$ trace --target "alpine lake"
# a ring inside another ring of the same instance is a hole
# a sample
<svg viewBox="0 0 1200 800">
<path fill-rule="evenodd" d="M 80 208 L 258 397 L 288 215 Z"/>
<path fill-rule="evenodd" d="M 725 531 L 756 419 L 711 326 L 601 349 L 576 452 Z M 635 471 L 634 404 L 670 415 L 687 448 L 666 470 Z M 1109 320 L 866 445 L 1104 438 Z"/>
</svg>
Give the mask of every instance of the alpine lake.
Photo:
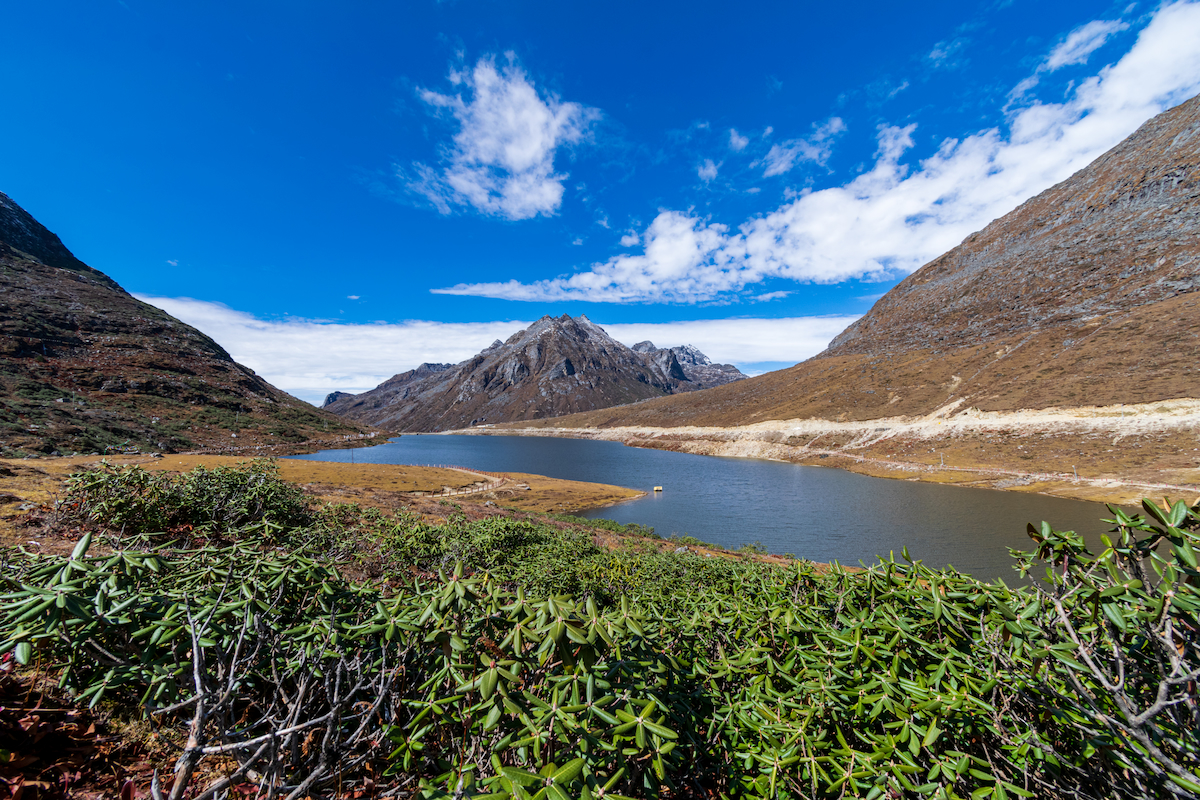
<svg viewBox="0 0 1200 800">
<path fill-rule="evenodd" d="M 905 547 L 910 557 L 934 568 L 950 566 L 983 580 L 999 579 L 1020 584 L 1008 548 L 1032 549 L 1025 525 L 1047 521 L 1057 529 L 1081 533 L 1094 552 L 1110 526 L 1100 520 L 1111 515 L 1103 504 L 1032 494 L 869 477 L 840 470 L 757 459 L 712 457 L 625 446 L 615 442 L 560 438 L 493 435 L 404 435 L 377 446 L 292 456 L 297 459 L 383 464 L 452 465 L 492 472 L 532 473 L 562 479 L 611 484 L 647 491 L 646 497 L 609 507 L 578 512 L 579 516 L 652 526 L 659 536 L 689 536 L 733 550 L 755 542 L 771 553 L 846 565 L 871 564 L 892 554 L 899 560 Z"/>
</svg>

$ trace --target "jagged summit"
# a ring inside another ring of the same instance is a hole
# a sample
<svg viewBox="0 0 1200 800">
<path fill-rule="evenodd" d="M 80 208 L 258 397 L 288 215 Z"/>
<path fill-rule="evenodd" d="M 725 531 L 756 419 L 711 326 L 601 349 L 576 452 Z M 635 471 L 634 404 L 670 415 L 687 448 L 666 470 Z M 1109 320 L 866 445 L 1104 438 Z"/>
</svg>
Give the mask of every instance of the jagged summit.
<svg viewBox="0 0 1200 800">
<path fill-rule="evenodd" d="M 658 348 L 649 340 L 636 343 L 632 349 L 656 359 L 662 360 L 668 352 L 679 365 L 688 382 L 685 386 L 681 386 L 675 393 L 711 388 L 741 380 L 747 377 L 731 364 L 715 364 L 697 348 L 691 345 L 682 345 L 667 349 Z"/>
<path fill-rule="evenodd" d="M 328 409 L 355 420 L 401 431 L 436 431 L 458 429 L 474 424 L 537 419 L 627 403 L 701 388 L 669 348 L 642 353 L 623 345 L 586 317 L 546 316 L 458 365 L 425 365 L 395 376 L 369 392 L 336 400 Z M 726 381 L 743 377 L 734 367 L 727 367 Z"/>
</svg>

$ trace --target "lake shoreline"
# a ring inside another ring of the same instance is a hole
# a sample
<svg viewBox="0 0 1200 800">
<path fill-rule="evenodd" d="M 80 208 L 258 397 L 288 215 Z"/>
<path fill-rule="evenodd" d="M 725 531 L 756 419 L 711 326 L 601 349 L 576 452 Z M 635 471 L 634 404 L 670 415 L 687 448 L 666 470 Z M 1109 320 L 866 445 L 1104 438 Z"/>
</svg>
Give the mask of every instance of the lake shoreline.
<svg viewBox="0 0 1200 800">
<path fill-rule="evenodd" d="M 874 477 L 993 489 L 1134 506 L 1144 497 L 1183 499 L 1190 503 L 1200 495 L 1200 452 L 1184 444 L 1200 445 L 1200 401 L 1183 399 L 1146 405 L 1014 412 L 947 411 L 919 419 L 900 418 L 850 422 L 823 420 L 772 421 L 733 428 L 695 427 L 652 428 L 648 427 L 575 428 L 557 427 L 552 420 L 531 424 L 515 423 L 453 431 L 457 434 L 539 436 L 615 441 L 630 446 L 714 456 L 776 460 L 809 466 L 831 467 Z"/>
</svg>

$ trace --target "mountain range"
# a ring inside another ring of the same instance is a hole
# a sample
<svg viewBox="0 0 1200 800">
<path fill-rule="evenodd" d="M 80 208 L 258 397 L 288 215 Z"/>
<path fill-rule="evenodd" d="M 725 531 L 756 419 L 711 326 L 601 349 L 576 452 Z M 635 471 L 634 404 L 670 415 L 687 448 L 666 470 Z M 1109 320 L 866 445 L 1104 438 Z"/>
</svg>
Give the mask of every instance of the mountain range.
<svg viewBox="0 0 1200 800">
<path fill-rule="evenodd" d="M 314 408 L 280 390 L 238 362 L 208 336 L 159 309 L 133 298 L 108 276 L 78 260 L 61 241 L 10 198 L 0 192 L 0 451 L 3 455 L 104 452 L 113 450 L 174 451 L 198 448 L 242 448 L 363 434 L 367 428 Z"/>
<path fill-rule="evenodd" d="M 427 363 L 391 378 L 374 389 L 355 396 L 337 392 L 327 398 L 325 409 L 353 420 L 394 431 L 446 431 L 482 424 L 542 419 L 724 385 L 747 377 L 733 366 L 714 364 L 695 347 L 657 348 L 648 340 L 627 348 L 586 317 L 562 317 L 545 316 L 502 342 L 498 340 L 474 357 L 455 365 Z"/>
</svg>

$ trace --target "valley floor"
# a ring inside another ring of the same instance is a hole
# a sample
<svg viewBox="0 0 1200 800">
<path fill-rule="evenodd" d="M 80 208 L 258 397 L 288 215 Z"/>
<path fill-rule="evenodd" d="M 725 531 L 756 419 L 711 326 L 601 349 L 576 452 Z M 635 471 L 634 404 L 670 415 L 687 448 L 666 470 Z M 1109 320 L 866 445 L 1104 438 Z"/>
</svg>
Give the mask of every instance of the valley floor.
<svg viewBox="0 0 1200 800">
<path fill-rule="evenodd" d="M 633 427 L 587 428 L 498 426 L 459 433 L 553 436 L 621 441 L 628 445 L 716 456 L 774 459 L 810 465 L 834 467 L 874 476 L 1040 493 L 1055 496 L 1127 504 L 1148 496 L 1195 501 L 1200 494 L 1200 399 L 1178 399 L 1145 404 L 1066 408 L 1010 412 L 985 412 L 952 404 L 922 418 L 902 417 L 850 422 L 816 419 L 773 421 L 737 427 Z"/>
</svg>

